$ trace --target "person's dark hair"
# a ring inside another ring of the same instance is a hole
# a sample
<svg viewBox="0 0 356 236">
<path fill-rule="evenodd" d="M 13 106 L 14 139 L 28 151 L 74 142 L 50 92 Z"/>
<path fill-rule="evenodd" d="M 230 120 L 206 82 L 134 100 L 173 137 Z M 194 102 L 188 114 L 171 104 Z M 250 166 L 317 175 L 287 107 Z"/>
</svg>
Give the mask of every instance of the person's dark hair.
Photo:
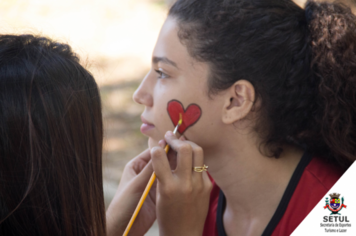
<svg viewBox="0 0 356 236">
<path fill-rule="evenodd" d="M 29 35 L 0 35 L 0 235 L 63 235 L 70 236 L 79 235 L 105 235 L 105 212 L 102 181 L 102 149 L 103 135 L 101 103 L 97 84 L 91 74 L 80 65 L 78 57 L 67 44 L 58 43 L 46 38 Z"/>
<path fill-rule="evenodd" d="M 347 167 L 356 156 L 356 18 L 347 7 L 342 4 L 307 2 L 305 10 L 299 7 L 291 0 L 179 0 L 170 8 L 169 16 L 177 20 L 179 27 L 179 37 L 182 43 L 186 45 L 191 56 L 210 65 L 211 74 L 208 83 L 210 95 L 230 87 L 240 78 L 251 82 L 261 103 L 259 111 L 260 121 L 256 128 L 263 140 L 263 146 L 268 148 L 267 155 L 278 157 L 282 151 L 282 146 L 287 143 L 297 144 L 316 154 L 335 160 L 341 165 Z"/>
</svg>

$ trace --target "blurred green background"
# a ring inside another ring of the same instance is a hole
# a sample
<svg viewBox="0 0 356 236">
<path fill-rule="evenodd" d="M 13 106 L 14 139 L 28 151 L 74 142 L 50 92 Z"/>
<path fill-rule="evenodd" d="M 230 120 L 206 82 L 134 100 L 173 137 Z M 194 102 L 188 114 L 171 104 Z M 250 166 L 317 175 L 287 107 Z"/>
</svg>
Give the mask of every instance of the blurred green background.
<svg viewBox="0 0 356 236">
<path fill-rule="evenodd" d="M 175 0 L 63 0 L 59 1 L 51 0 L 0 0 L 0 25 L 1 33 L 14 33 L 19 34 L 28 33 L 45 35 L 59 41 L 69 43 L 80 56 L 82 62 L 93 74 L 100 88 L 102 97 L 105 132 L 103 161 L 104 169 L 104 190 L 106 207 L 109 204 L 115 192 L 125 165 L 129 160 L 147 148 L 147 138 L 140 133 L 140 115 L 143 111 L 143 107 L 134 103 L 132 99 L 133 93 L 150 67 L 152 51 L 161 26 L 165 20 L 169 6 Z M 159 235 L 156 223 L 146 235 Z M 295 0 L 301 7 L 306 0 Z M 349 4 L 355 4 L 356 0 L 343 0 Z"/>
</svg>

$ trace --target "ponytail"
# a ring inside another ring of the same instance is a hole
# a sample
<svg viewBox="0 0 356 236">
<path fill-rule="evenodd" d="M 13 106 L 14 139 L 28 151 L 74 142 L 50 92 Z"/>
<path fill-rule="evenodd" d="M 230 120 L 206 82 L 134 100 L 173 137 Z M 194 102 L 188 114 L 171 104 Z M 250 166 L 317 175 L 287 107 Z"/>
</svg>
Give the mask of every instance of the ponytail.
<svg viewBox="0 0 356 236">
<path fill-rule="evenodd" d="M 305 8 L 306 20 L 309 28 L 312 53 L 312 77 L 317 81 L 318 87 L 318 91 L 313 118 L 312 134 L 308 137 L 309 141 L 312 145 L 311 149 L 318 153 L 335 158 L 339 164 L 345 167 L 349 166 L 356 158 L 356 17 L 347 6 L 337 3 L 319 3 L 312 1 L 308 1 Z M 322 138 L 324 144 L 316 142 Z"/>
</svg>

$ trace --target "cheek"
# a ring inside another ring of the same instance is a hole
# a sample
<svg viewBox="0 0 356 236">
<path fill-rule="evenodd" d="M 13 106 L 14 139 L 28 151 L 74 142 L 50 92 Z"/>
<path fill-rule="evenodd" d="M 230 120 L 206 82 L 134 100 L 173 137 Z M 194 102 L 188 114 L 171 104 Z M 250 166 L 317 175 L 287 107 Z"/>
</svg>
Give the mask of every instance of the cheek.
<svg viewBox="0 0 356 236">
<path fill-rule="evenodd" d="M 153 110 L 154 115 L 155 131 L 154 135 L 152 135 L 150 139 L 152 139 L 149 143 L 151 142 L 158 143 L 159 140 L 163 139 L 166 132 L 170 130 L 171 131 L 173 131 L 174 127 L 172 121 L 171 121 L 167 112 L 167 105 L 168 99 L 161 98 L 161 99 L 155 101 L 155 104 Z"/>
<path fill-rule="evenodd" d="M 180 134 L 184 134 L 185 131 L 196 124 L 199 120 L 202 114 L 200 106 L 196 104 L 190 104 L 185 108 L 181 102 L 177 100 L 172 100 L 168 103 L 167 110 L 170 118 L 174 126 L 175 126 L 180 122 L 178 121 L 182 121 L 182 124 L 179 126 L 178 131 Z"/>
<path fill-rule="evenodd" d="M 214 106 L 217 104 L 213 104 L 201 102 L 202 106 L 201 107 L 202 113 L 200 118 L 198 122 L 188 129 L 184 134 L 186 138 L 193 142 L 194 142 L 203 148 L 210 148 L 214 146 L 219 143 L 222 138 L 223 134 L 223 130 L 224 125 L 221 119 L 221 115 L 218 111 L 219 106 Z"/>
<path fill-rule="evenodd" d="M 162 133 L 162 139 L 164 135 L 168 130 L 169 130 L 173 131 L 174 127 L 173 124 L 170 119 L 166 110 L 166 106 L 163 107 L 165 108 L 160 109 L 156 114 L 155 120 L 156 119 L 158 123 L 156 124 L 158 125 L 157 130 L 161 135 Z"/>
<path fill-rule="evenodd" d="M 184 134 L 187 139 L 195 143 L 203 148 L 203 149 L 210 148 L 214 146 L 218 143 L 221 138 L 221 130 L 219 125 L 217 122 L 210 118 L 204 119 L 204 117 L 202 117 L 201 122 L 198 122 L 195 127 L 193 127 L 190 129 Z"/>
<path fill-rule="evenodd" d="M 175 100 L 178 101 L 174 108 L 179 110 L 178 114 L 181 112 L 188 112 L 188 106 L 195 103 L 201 111 L 201 113 L 196 122 L 193 121 L 197 117 L 191 116 L 194 118 L 190 127 L 188 127 L 184 133 L 185 137 L 203 147 L 210 145 L 215 138 L 219 135 L 218 116 L 219 115 L 216 111 L 217 106 L 216 101 L 213 102 L 204 97 L 207 95 L 196 91 L 194 92 L 185 89 L 185 93 L 176 93 L 182 90 L 180 86 L 177 86 L 177 88 L 169 93 L 167 91 L 167 86 L 160 85 L 155 88 L 154 104 L 153 109 L 156 131 L 154 135 L 152 135 L 149 141 L 149 146 L 152 147 L 157 145 L 158 141 L 164 138 L 164 134 L 169 130 L 172 131 L 175 127 L 169 115 L 167 110 L 169 101 Z"/>
</svg>

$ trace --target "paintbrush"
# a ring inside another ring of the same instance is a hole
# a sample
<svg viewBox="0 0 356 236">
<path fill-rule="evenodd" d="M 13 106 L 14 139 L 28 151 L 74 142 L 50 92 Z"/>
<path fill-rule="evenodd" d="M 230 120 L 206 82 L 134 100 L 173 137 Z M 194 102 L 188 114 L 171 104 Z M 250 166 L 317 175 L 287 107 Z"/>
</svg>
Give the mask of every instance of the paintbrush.
<svg viewBox="0 0 356 236">
<path fill-rule="evenodd" d="M 131 218 L 129 223 L 126 228 L 124 233 L 123 236 L 127 236 L 143 204 L 148 195 L 151 188 L 156 178 L 156 175 L 154 171 L 145 189 L 137 206 Z M 183 121 L 182 118 L 182 114 L 179 114 L 180 119 L 179 119 L 178 123 L 173 132 L 173 134 L 176 134 L 180 125 L 181 125 Z M 167 144 L 165 147 L 165 151 L 167 155 L 168 153 L 170 146 Z"/>
</svg>

